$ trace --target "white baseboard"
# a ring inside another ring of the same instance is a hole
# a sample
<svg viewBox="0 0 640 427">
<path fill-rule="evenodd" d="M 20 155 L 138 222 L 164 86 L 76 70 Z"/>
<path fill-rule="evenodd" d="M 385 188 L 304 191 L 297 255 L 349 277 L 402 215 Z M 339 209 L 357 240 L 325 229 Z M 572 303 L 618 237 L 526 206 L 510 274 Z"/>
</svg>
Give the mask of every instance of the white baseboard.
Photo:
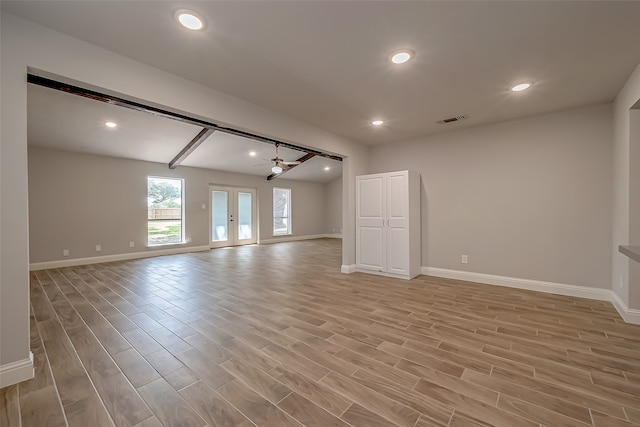
<svg viewBox="0 0 640 427">
<path fill-rule="evenodd" d="M 316 239 L 323 238 L 342 238 L 342 234 L 318 234 L 314 235 L 294 236 L 286 236 L 268 239 L 261 239 L 259 243 L 262 244 L 269 244 L 286 242 L 295 241 Z"/>
<path fill-rule="evenodd" d="M 36 263 L 30 263 L 30 271 L 40 270 L 73 266 L 119 261 L 146 258 L 159 256 L 185 253 L 206 251 L 210 250 L 210 246 L 191 246 L 166 249 L 151 250 L 143 252 L 127 253 L 102 256 L 82 258 L 68 259 Z"/>
<path fill-rule="evenodd" d="M 15 362 L 0 366 L 0 388 L 2 388 L 11 385 L 33 378 L 35 374 L 34 367 L 33 354 L 30 350 L 28 358 Z"/>
<path fill-rule="evenodd" d="M 591 288 L 582 286 L 510 277 L 463 271 L 453 270 L 423 266 L 421 269 L 421 274 L 445 278 L 475 282 L 485 284 L 502 286 L 548 293 L 605 301 L 611 302 L 626 323 L 640 324 L 640 310 L 630 309 L 618 295 L 610 289 Z"/>
<path fill-rule="evenodd" d="M 126 253 L 102 256 L 59 260 L 44 262 L 30 263 L 29 267 L 31 271 L 92 264 L 128 260 L 185 253 L 206 251 L 210 250 L 210 246 L 190 246 L 175 248 L 150 250 L 144 252 Z M 261 240 L 260 244 L 267 244 L 283 242 L 324 238 L 342 238 L 342 234 L 317 234 L 319 235 L 295 236 L 288 236 L 280 238 Z"/>
<path fill-rule="evenodd" d="M 341 268 L 341 273 L 349 274 L 357 272 L 356 271 L 356 265 L 354 264 L 350 264 L 352 265 L 342 265 Z"/>
<path fill-rule="evenodd" d="M 323 236 L 326 238 L 331 238 L 342 239 L 342 233 L 330 233 Z"/>
<path fill-rule="evenodd" d="M 612 296 L 611 301 L 616 309 L 627 323 L 640 325 L 640 310 L 634 309 L 630 309 L 626 303 L 622 299 L 622 298 L 613 291 L 610 292 Z"/>
</svg>

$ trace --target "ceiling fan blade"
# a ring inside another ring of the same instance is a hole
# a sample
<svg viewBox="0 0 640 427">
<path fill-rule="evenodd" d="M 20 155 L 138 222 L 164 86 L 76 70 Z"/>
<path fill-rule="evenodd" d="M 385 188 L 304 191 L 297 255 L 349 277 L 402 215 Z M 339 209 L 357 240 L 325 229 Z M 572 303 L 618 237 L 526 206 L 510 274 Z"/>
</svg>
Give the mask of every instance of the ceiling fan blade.
<svg viewBox="0 0 640 427">
<path fill-rule="evenodd" d="M 298 165 L 302 163 L 299 161 L 282 161 L 279 163 L 286 165 Z"/>
</svg>

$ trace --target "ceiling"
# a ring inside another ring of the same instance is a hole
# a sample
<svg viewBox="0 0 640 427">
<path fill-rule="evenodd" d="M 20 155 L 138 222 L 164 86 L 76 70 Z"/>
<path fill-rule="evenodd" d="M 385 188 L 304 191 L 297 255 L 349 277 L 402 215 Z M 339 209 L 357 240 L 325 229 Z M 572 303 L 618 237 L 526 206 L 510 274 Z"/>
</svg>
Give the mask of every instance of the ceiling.
<svg viewBox="0 0 640 427">
<path fill-rule="evenodd" d="M 201 131 L 202 127 L 86 98 L 65 92 L 30 84 L 28 88 L 28 142 L 29 146 L 133 159 L 168 164 Z M 220 132 L 215 132 L 194 150 L 180 165 L 269 177 L 273 165 L 270 160 L 275 156 L 275 147 L 271 144 Z M 342 162 L 318 156 L 287 171 L 282 178 L 325 183 L 342 176 Z M 279 157 L 287 161 L 294 161 L 306 153 L 279 146 Z M 117 123 L 118 127 L 109 129 L 104 125 L 108 121 Z"/>
<path fill-rule="evenodd" d="M 640 2 L 590 1 L 433 2 L 373 1 L 59 1 L 1 1 L 3 10 L 231 95 L 258 104 L 358 142 L 371 145 L 394 142 L 445 131 L 612 101 L 640 60 Z M 220 140 L 233 137 L 216 133 L 184 163 L 207 167 L 206 159 L 240 156 L 240 152 L 220 154 L 212 148 Z M 205 19 L 205 30 L 194 33 L 176 24 L 175 11 L 188 8 Z M 407 64 L 395 65 L 388 60 L 391 52 L 405 47 L 416 54 Z M 167 142 L 154 146 L 141 129 L 141 151 L 172 152 Z M 188 130 L 174 123 L 163 136 L 180 135 Z M 523 92 L 510 92 L 511 85 L 531 81 L 531 88 Z M 436 121 L 464 114 L 467 120 L 442 125 Z M 377 128 L 369 122 L 379 118 L 386 122 Z M 107 149 L 127 150 L 116 146 Z M 91 135 L 96 140 L 106 137 Z"/>
</svg>

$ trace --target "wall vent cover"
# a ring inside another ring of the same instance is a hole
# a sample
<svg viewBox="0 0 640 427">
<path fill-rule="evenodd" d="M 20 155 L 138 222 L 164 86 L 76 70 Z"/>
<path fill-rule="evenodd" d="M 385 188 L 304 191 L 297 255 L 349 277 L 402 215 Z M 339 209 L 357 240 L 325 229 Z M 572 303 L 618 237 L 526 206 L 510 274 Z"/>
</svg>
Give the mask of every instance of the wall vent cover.
<svg viewBox="0 0 640 427">
<path fill-rule="evenodd" d="M 438 124 L 444 124 L 459 121 L 466 119 L 468 117 L 465 115 L 459 115 L 457 116 L 437 121 Z"/>
</svg>

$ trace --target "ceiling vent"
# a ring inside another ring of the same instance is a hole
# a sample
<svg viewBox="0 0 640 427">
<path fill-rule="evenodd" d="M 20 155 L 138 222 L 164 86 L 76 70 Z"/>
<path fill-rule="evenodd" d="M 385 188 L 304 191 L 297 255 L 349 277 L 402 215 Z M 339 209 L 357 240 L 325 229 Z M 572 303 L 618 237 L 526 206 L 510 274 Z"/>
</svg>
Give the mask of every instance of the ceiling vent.
<svg viewBox="0 0 640 427">
<path fill-rule="evenodd" d="M 437 121 L 438 124 L 444 124 L 459 121 L 463 120 L 467 118 L 468 117 L 464 115 L 460 115 L 450 118 L 449 118 L 442 120 Z"/>
</svg>

